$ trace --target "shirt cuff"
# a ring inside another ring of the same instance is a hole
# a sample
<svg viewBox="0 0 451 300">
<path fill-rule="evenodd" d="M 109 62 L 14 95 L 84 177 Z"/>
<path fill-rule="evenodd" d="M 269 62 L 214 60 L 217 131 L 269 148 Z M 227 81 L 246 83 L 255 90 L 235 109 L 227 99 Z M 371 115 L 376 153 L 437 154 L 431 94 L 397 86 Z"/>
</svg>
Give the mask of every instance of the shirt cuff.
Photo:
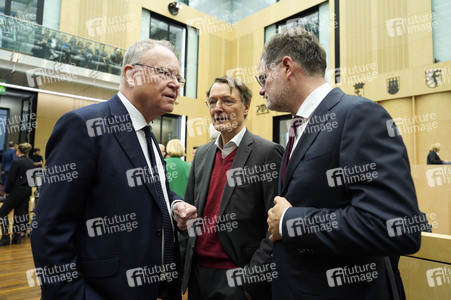
<svg viewBox="0 0 451 300">
<path fill-rule="evenodd" d="M 285 209 L 280 219 L 279 226 L 279 232 L 281 237 L 283 238 L 282 232 L 283 224 L 283 219 L 286 212 L 289 207 Z"/>
</svg>

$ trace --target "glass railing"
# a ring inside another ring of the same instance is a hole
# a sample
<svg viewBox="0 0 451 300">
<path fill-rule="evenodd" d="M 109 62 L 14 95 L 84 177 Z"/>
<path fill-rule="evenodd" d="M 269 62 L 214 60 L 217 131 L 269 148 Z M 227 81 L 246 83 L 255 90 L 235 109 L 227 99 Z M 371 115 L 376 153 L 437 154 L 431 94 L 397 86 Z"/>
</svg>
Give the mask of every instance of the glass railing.
<svg viewBox="0 0 451 300">
<path fill-rule="evenodd" d="M 123 57 L 125 50 L 114 46 L 45 27 L 35 23 L 0 14 L 0 48 L 3 49 L 57 62 L 74 65 L 80 67 L 102 72 L 120 75 L 121 68 Z"/>
</svg>

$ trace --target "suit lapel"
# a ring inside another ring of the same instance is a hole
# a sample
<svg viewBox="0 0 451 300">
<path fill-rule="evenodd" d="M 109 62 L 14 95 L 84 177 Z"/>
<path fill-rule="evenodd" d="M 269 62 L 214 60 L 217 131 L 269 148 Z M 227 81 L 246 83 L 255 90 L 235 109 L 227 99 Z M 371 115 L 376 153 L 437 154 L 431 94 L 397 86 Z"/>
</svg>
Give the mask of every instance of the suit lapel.
<svg viewBox="0 0 451 300">
<path fill-rule="evenodd" d="M 314 130 L 310 127 L 313 125 L 318 129 L 317 125 L 322 127 L 329 119 L 331 115 L 327 112 L 339 102 L 344 94 L 339 88 L 334 88 L 321 102 L 319 106 L 315 110 L 312 115 L 310 119 L 316 120 L 322 120 L 322 122 L 317 122 L 313 124 L 308 123 L 298 142 L 288 163 L 285 176 L 285 180 L 280 194 L 282 195 L 285 193 L 294 171 L 303 158 L 308 149 L 309 149 L 320 132 L 320 130 Z M 284 158 L 287 154 L 285 150 Z"/>
<path fill-rule="evenodd" d="M 247 129 L 241 141 L 232 164 L 231 169 L 239 168 L 243 169 L 247 161 L 249 156 L 252 151 L 251 145 L 253 144 L 253 136 Z M 224 190 L 220 204 L 219 214 L 217 215 L 221 216 L 224 212 L 230 200 L 232 194 L 236 186 L 230 186 L 226 180 L 226 182 Z"/>
<path fill-rule="evenodd" d="M 195 198 L 194 204 L 198 210 L 198 216 L 202 216 L 203 212 L 206 202 L 208 194 L 210 181 L 215 159 L 217 148 L 215 143 L 211 143 L 206 151 L 205 155 L 202 159 L 202 163 L 199 163 L 198 167 L 202 173 L 201 180 L 198 184 L 199 184 L 200 198 L 197 202 Z M 208 192 L 202 192 L 206 190 Z"/>
<path fill-rule="evenodd" d="M 108 101 L 110 108 L 111 116 L 127 116 L 126 120 L 121 124 L 128 127 L 125 128 L 132 128 L 133 131 L 121 130 L 114 132 L 114 135 L 129 159 L 134 168 L 143 168 L 147 166 L 147 162 L 142 151 L 134 128 L 127 110 L 117 95 L 115 95 L 112 99 Z M 145 185 L 153 197 L 154 199 L 158 199 L 158 196 L 153 184 L 148 182 Z"/>
</svg>

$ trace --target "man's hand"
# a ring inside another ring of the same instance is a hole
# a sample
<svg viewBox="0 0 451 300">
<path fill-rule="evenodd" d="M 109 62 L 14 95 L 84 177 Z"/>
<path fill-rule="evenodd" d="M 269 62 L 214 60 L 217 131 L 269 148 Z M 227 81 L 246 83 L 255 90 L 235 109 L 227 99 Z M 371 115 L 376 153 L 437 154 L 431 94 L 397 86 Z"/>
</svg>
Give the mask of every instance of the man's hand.
<svg viewBox="0 0 451 300">
<path fill-rule="evenodd" d="M 193 219 L 197 217 L 197 210 L 194 206 L 187 203 L 183 201 L 177 201 L 173 206 L 173 211 L 174 219 L 175 219 L 180 230 L 186 230 L 187 228 L 186 222 L 190 219 Z"/>
<path fill-rule="evenodd" d="M 288 208 L 293 206 L 286 200 L 286 198 L 281 197 L 277 196 L 274 198 L 274 202 L 275 206 L 268 211 L 268 217 L 267 221 L 268 225 L 268 230 L 270 234 L 269 239 L 272 243 L 273 243 L 278 240 L 282 239 L 281 235 L 279 231 L 279 226 L 280 220 L 284 211 Z"/>
</svg>

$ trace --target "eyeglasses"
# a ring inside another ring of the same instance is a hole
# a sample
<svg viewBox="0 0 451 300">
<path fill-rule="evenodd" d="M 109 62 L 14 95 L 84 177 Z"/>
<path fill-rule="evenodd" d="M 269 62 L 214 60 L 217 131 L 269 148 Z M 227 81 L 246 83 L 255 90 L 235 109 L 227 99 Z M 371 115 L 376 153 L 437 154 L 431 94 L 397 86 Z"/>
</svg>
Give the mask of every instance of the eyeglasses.
<svg viewBox="0 0 451 300">
<path fill-rule="evenodd" d="M 239 101 L 226 97 L 228 98 L 223 98 L 219 100 L 213 99 L 215 98 L 210 98 L 205 102 L 208 108 L 210 109 L 214 109 L 219 101 L 221 101 L 221 106 L 224 107 L 229 107 L 233 105 Z"/>
<path fill-rule="evenodd" d="M 186 81 L 184 78 L 179 75 L 175 75 L 169 72 L 168 70 L 156 67 L 138 63 L 132 65 L 137 65 L 147 67 L 154 69 L 161 79 L 166 80 L 176 80 L 180 85 L 182 88 Z"/>
<path fill-rule="evenodd" d="M 261 87 L 264 87 L 266 82 L 266 80 L 268 76 L 266 75 L 258 75 L 260 76 L 255 76 L 256 79 L 258 83 Z"/>
<path fill-rule="evenodd" d="M 260 76 L 255 76 L 256 80 L 261 87 L 264 87 L 266 83 L 268 76 L 269 75 L 258 75 Z M 269 68 L 266 69 L 271 70 L 272 70 L 282 62 L 282 60 L 281 60 L 276 63 L 272 63 Z"/>
</svg>

